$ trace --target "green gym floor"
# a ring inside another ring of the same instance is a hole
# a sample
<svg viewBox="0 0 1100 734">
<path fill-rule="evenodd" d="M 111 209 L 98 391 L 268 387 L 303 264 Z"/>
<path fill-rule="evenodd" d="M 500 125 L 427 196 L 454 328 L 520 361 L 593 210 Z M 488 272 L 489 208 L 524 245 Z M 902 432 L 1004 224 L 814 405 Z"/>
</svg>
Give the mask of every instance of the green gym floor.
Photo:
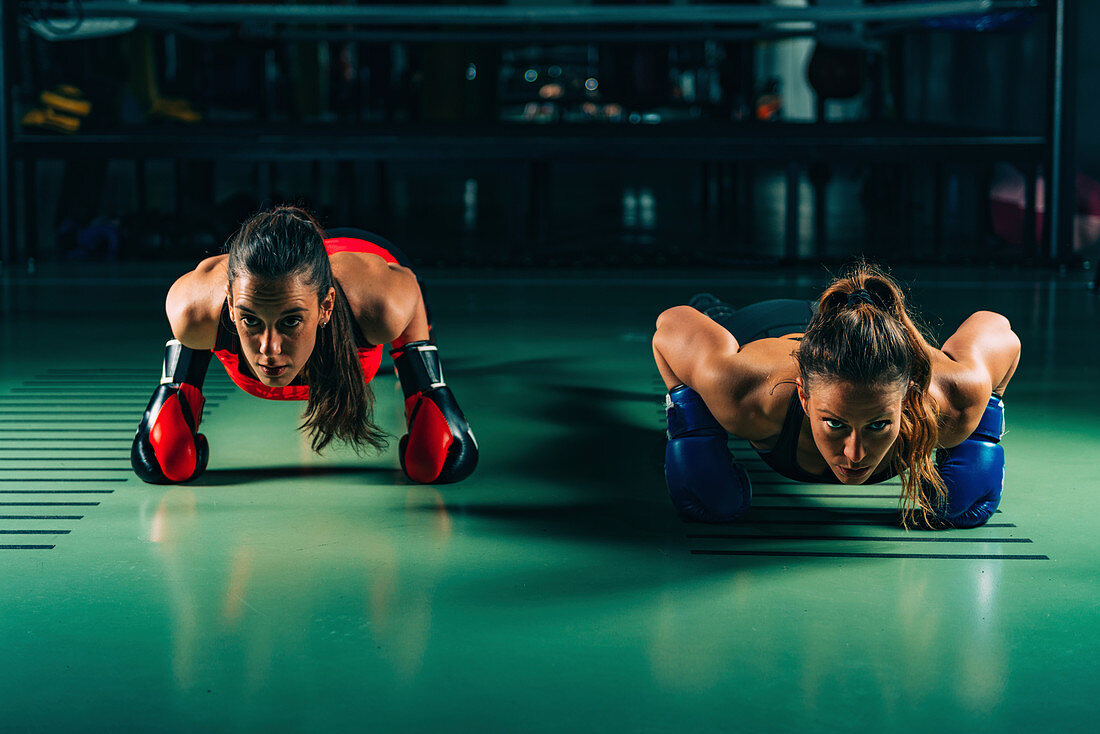
<svg viewBox="0 0 1100 734">
<path fill-rule="evenodd" d="M 211 368 L 203 427 L 212 448 L 209 470 L 193 484 L 167 488 L 142 484 L 129 471 L 128 450 L 136 423 L 158 377 L 166 331 L 162 296 L 181 266 L 143 275 L 122 268 L 74 266 L 0 278 L 0 731 L 315 732 L 1095 731 L 1100 687 L 1097 538 L 1100 534 L 1098 302 L 1077 277 L 984 269 L 946 274 L 929 269 L 898 271 L 940 338 L 972 311 L 987 308 L 1007 314 L 1024 343 L 1023 361 L 1006 397 L 1008 469 L 1002 507 L 987 526 L 967 531 L 906 532 L 895 525 L 897 484 L 855 488 L 791 484 L 740 450 L 754 480 L 754 505 L 745 523 L 722 526 L 685 524 L 672 511 L 663 485 L 663 400 L 648 341 L 659 311 L 705 289 L 738 304 L 771 297 L 814 297 L 825 279 L 824 270 L 597 275 L 427 274 L 445 373 L 480 442 L 482 462 L 473 477 L 456 486 L 413 486 L 402 477 L 394 451 L 362 458 L 344 450 L 317 458 L 295 430 L 301 404 L 264 402 L 234 389 L 216 361 Z M 381 425 L 398 436 L 403 426 L 397 381 L 386 371 L 374 382 Z"/>
</svg>

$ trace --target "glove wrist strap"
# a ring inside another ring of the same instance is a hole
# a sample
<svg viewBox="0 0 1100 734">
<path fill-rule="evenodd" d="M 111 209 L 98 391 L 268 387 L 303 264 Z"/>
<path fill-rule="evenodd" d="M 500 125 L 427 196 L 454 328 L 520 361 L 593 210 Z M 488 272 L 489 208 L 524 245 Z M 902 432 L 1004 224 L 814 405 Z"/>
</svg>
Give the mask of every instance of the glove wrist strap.
<svg viewBox="0 0 1100 734">
<path fill-rule="evenodd" d="M 160 385 L 187 383 L 201 390 L 207 371 L 212 354 L 211 350 L 193 350 L 182 345 L 178 339 L 170 339 L 165 346 L 165 353 Z"/>
<path fill-rule="evenodd" d="M 405 398 L 433 389 L 445 387 L 437 346 L 428 341 L 409 342 L 399 348 L 391 351 Z"/>
<path fill-rule="evenodd" d="M 1005 431 L 1004 418 L 1004 403 L 995 393 L 989 400 L 978 425 L 970 436 L 974 438 L 983 439 L 999 443 Z"/>
<path fill-rule="evenodd" d="M 673 438 L 689 432 L 700 431 L 725 431 L 713 416 L 700 396 L 693 390 L 686 386 L 678 386 L 670 391 L 666 398 L 666 413 L 669 438 Z"/>
</svg>

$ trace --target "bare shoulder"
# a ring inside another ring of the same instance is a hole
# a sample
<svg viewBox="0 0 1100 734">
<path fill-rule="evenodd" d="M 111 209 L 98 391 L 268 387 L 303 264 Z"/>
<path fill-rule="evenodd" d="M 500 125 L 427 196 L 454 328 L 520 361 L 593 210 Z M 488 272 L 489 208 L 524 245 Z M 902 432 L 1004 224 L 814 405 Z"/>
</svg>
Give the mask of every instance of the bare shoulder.
<svg viewBox="0 0 1100 734">
<path fill-rule="evenodd" d="M 754 441 L 763 441 L 776 435 L 781 428 L 798 371 L 793 355 L 798 343 L 788 337 L 757 340 L 742 347 L 734 354 L 725 355 L 722 360 L 714 360 L 703 375 L 700 393 L 718 420 L 731 434 Z"/>
<path fill-rule="evenodd" d="M 214 347 L 222 306 L 226 299 L 227 271 L 227 255 L 220 255 L 202 260 L 196 268 L 180 277 L 170 289 L 166 299 L 166 311 L 174 336 L 191 349 L 209 349 Z"/>
<path fill-rule="evenodd" d="M 338 281 L 356 317 L 360 318 L 377 309 L 377 293 L 383 289 L 390 272 L 390 264 L 383 258 L 376 254 L 353 252 L 340 252 L 329 256 L 334 279 Z"/>
<path fill-rule="evenodd" d="M 409 325 L 420 299 L 420 291 L 415 275 L 406 267 L 387 261 L 380 256 L 366 253 L 342 252 L 330 257 L 334 277 L 344 292 L 353 315 L 366 338 L 376 344 L 392 342 Z"/>
</svg>

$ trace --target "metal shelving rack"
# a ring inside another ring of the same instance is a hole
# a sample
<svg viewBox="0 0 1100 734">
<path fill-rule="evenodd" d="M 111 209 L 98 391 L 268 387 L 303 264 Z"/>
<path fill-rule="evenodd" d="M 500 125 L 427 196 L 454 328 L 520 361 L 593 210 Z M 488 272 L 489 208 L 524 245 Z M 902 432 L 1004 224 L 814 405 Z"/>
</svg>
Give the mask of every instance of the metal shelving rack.
<svg viewBox="0 0 1100 734">
<path fill-rule="evenodd" d="M 620 41 L 746 40 L 812 35 L 855 25 L 895 33 L 923 20 L 1012 10 L 1049 14 L 1048 114 L 1043 135 L 995 135 L 987 132 L 916 124 L 876 125 L 858 123 L 745 125 L 714 123 L 648 126 L 513 125 L 413 126 L 326 127 L 314 136 L 309 129 L 203 127 L 189 132 L 132 131 L 59 137 L 14 131 L 11 92 L 12 53 L 17 53 L 17 3 L 0 1 L 0 266 L 13 263 L 17 214 L 14 160 L 91 157 L 142 160 L 150 158 L 274 161 L 456 159 L 517 161 L 528 167 L 527 181 L 516 189 L 518 218 L 534 221 L 536 229 L 546 210 L 533 202 L 533 171 L 544 171 L 546 162 L 573 159 L 674 159 L 710 162 L 767 160 L 787 162 L 786 256 L 792 260 L 798 257 L 797 184 L 800 164 L 816 161 L 1004 160 L 1022 162 L 1028 171 L 1025 234 L 1034 237 L 1036 173 L 1040 164 L 1048 174 L 1047 220 L 1041 250 L 1050 262 L 1064 262 L 1071 250 L 1075 181 L 1073 116 L 1076 0 L 950 0 L 845 8 L 692 5 L 567 7 L 324 5 L 265 5 L 150 3 L 86 0 L 80 6 L 84 18 L 132 18 L 154 24 L 262 23 L 269 32 L 309 24 L 312 36 L 375 41 Z"/>
</svg>

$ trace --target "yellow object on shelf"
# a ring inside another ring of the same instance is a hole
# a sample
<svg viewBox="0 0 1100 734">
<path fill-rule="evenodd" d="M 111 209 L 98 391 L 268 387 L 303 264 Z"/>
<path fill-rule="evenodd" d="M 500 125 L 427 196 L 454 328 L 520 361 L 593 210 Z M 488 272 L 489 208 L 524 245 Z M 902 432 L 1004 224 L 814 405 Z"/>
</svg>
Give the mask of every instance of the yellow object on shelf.
<svg viewBox="0 0 1100 734">
<path fill-rule="evenodd" d="M 202 119 L 202 114 L 195 110 L 188 100 L 180 98 L 155 98 L 152 103 L 150 110 L 151 116 L 189 124 L 199 123 Z"/>
<path fill-rule="evenodd" d="M 71 85 L 60 85 L 51 90 L 41 92 L 40 101 L 48 107 L 60 113 L 82 117 L 87 117 L 91 111 L 91 103 L 84 98 L 80 89 Z"/>
<path fill-rule="evenodd" d="M 79 118 L 60 113 L 49 107 L 33 109 L 27 112 L 22 119 L 22 125 L 27 128 L 38 128 L 68 134 L 79 132 L 81 122 Z"/>
</svg>

